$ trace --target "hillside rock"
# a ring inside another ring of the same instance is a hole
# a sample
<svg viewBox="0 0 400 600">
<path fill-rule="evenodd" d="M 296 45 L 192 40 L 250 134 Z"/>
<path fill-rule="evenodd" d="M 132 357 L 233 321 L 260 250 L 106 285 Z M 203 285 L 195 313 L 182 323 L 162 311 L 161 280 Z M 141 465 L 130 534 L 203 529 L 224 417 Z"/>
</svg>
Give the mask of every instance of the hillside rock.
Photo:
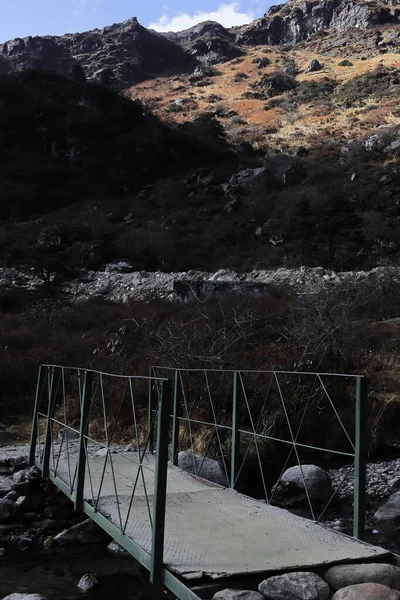
<svg viewBox="0 0 400 600">
<path fill-rule="evenodd" d="M 13 39 L 0 45 L 0 75 L 27 69 L 39 69 L 54 70 L 59 73 L 68 76 L 72 75 L 74 66 L 80 65 L 87 79 L 102 79 L 111 77 L 120 84 L 131 84 L 141 80 L 150 74 L 175 69 L 184 71 L 194 66 L 196 61 L 176 43 L 160 33 L 142 27 L 135 17 L 122 23 L 86 32 L 61 36 L 39 36 Z"/>
<path fill-rule="evenodd" d="M 179 44 L 186 53 L 203 63 L 214 64 L 233 59 L 243 53 L 236 44 L 236 37 L 234 33 L 228 30 L 218 23 L 211 21 L 205 21 L 182 32 L 171 34 L 166 34 L 169 39 Z"/>
<path fill-rule="evenodd" d="M 366 3 L 355 0 L 314 0 L 306 2 L 302 0 L 294 0 L 287 3 L 271 7 L 264 17 L 237 29 L 237 41 L 241 44 L 257 45 L 262 44 L 294 44 L 307 39 L 312 35 L 330 29 L 341 31 L 346 31 L 354 29 L 365 30 L 373 26 L 391 23 L 398 23 L 400 19 L 400 10 L 393 0 L 381 0 L 376 3 Z"/>
</svg>

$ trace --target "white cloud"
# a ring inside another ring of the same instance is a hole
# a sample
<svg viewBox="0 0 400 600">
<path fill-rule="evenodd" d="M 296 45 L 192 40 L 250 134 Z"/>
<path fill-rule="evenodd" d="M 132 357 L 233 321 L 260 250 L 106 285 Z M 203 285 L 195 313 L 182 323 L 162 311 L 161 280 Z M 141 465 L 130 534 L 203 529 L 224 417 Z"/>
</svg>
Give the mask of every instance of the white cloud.
<svg viewBox="0 0 400 600">
<path fill-rule="evenodd" d="M 230 27 L 240 25 L 251 22 L 254 19 L 253 12 L 240 12 L 239 7 L 239 3 L 235 2 L 227 4 L 220 4 L 215 11 L 205 12 L 198 11 L 194 14 L 180 13 L 173 17 L 168 17 L 164 13 L 157 22 L 152 22 L 148 27 L 160 32 L 177 31 L 181 31 L 189 28 L 201 22 L 209 20 L 217 22 L 226 27 Z"/>
</svg>

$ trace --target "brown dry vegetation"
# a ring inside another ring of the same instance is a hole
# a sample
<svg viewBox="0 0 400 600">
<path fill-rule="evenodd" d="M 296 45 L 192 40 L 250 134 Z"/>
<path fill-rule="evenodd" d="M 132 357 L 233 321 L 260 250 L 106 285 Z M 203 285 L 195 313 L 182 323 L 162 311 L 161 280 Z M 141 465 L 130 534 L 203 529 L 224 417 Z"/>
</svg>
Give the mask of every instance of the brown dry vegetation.
<svg viewBox="0 0 400 600">
<path fill-rule="evenodd" d="M 369 297 L 362 297 L 356 288 L 342 287 L 310 297 L 294 296 L 283 289 L 271 290 L 270 294 L 257 298 L 217 296 L 205 302 L 186 305 L 133 302 L 129 305 L 95 304 L 68 306 L 52 300 L 29 303 L 22 309 L 0 314 L 0 377 L 2 388 L 0 421 L 12 422 L 19 417 L 28 417 L 32 409 L 36 375 L 40 363 L 62 364 L 124 374 L 147 374 L 150 365 L 190 368 L 253 369 L 282 369 L 304 371 L 366 373 L 370 376 L 370 452 L 384 450 L 398 439 L 400 402 L 398 321 L 371 322 L 372 315 L 384 316 L 400 314 L 396 288 L 386 290 L 384 298 L 377 292 Z M 354 418 L 353 409 L 354 389 L 344 388 L 335 392 L 350 427 Z M 279 404 L 268 408 L 271 429 L 282 427 L 282 408 Z M 328 448 L 335 448 L 343 442 L 333 427 L 322 432 Z M 298 395 L 291 398 L 293 414 L 297 414 Z M 138 403 L 146 407 L 147 397 L 144 389 Z M 311 419 L 309 436 L 315 423 Z"/>
<path fill-rule="evenodd" d="M 312 100 L 289 112 L 283 106 L 265 111 L 265 101 L 242 98 L 263 74 L 281 70 L 287 64 L 288 54 L 299 70 L 296 78 L 298 82 L 317 82 L 326 77 L 337 82 L 338 89 L 355 78 L 374 71 L 379 65 L 400 69 L 400 58 L 398 53 L 387 53 L 366 59 L 349 55 L 329 56 L 318 54 L 313 47 L 283 51 L 276 47 L 257 46 L 245 50 L 244 57 L 218 65 L 218 75 L 208 79 L 208 85 L 204 87 L 194 87 L 187 82 L 185 76 L 170 78 L 161 77 L 132 86 L 128 92 L 131 97 L 140 99 L 162 118 L 182 122 L 193 119 L 203 112 L 215 110 L 215 105 L 209 99 L 216 95 L 221 98 L 218 104 L 223 105 L 226 113 L 233 111 L 245 122 L 237 125 L 234 118 L 225 116 L 219 117 L 233 141 L 250 141 L 255 148 L 289 150 L 301 145 L 312 145 L 316 138 L 324 136 L 328 133 L 330 138 L 337 141 L 357 138 L 383 124 L 400 124 L 400 119 L 396 111 L 398 104 L 398 95 L 378 100 L 372 96 L 362 104 L 343 109 L 334 98 L 331 107 L 322 102 Z M 169 111 L 170 103 L 179 98 L 191 98 L 197 105 L 191 110 L 174 113 Z M 312 59 L 317 59 L 323 68 L 314 74 L 305 72 Z M 271 63 L 260 70 L 253 61 L 267 57 Z M 339 66 L 344 58 L 350 59 L 352 66 Z M 234 78 L 238 74 L 245 74 L 243 78 Z"/>
</svg>

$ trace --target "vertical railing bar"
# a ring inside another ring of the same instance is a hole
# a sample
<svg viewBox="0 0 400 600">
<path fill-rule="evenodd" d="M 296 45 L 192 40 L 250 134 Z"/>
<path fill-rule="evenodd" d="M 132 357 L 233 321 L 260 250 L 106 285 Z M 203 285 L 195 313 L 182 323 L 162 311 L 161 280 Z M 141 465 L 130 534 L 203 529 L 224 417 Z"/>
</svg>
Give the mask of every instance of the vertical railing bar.
<svg viewBox="0 0 400 600">
<path fill-rule="evenodd" d="M 172 464 L 176 466 L 178 465 L 179 439 L 179 420 L 181 408 L 182 384 L 180 370 L 176 368 L 175 372 L 174 385 L 173 410 L 172 429 Z"/>
<path fill-rule="evenodd" d="M 55 400 L 53 392 L 54 380 L 54 367 L 49 367 L 47 374 L 48 404 L 46 430 L 45 444 L 43 454 L 42 473 L 44 478 L 48 478 L 49 474 L 50 459 L 51 443 L 52 438 L 51 433 L 52 424 L 51 419 L 53 413 L 54 405 L 54 400 Z"/>
<path fill-rule="evenodd" d="M 354 477 L 354 499 L 353 522 L 353 536 L 358 539 L 364 539 L 365 533 L 366 492 L 366 466 L 368 449 L 367 440 L 368 399 L 367 387 L 368 383 L 367 379 L 362 377 L 357 377 L 356 384 L 356 413 L 355 436 L 355 454 Z"/>
<path fill-rule="evenodd" d="M 154 388 L 153 390 L 155 384 L 152 378 L 155 374 L 152 366 L 149 370 L 148 395 L 148 444 L 150 453 L 154 453 L 154 429 L 153 431 L 155 421 L 153 418 L 153 412 L 155 407 L 154 396 Z"/>
<path fill-rule="evenodd" d="M 167 475 L 168 463 L 169 425 L 171 402 L 171 384 L 169 380 L 164 380 L 161 387 L 162 393 L 159 411 L 159 416 L 157 433 L 156 464 L 154 497 L 153 510 L 153 521 L 152 544 L 150 576 L 151 583 L 156 584 L 161 584 L 163 567 L 166 508 Z"/>
<path fill-rule="evenodd" d="M 134 392 L 132 380 L 133 379 L 129 378 L 129 390 L 131 402 L 132 413 L 134 433 L 136 437 L 136 444 L 139 458 L 139 462 L 141 459 L 141 452 L 139 438 L 139 431 L 136 417 L 136 413 L 134 399 Z"/>
<path fill-rule="evenodd" d="M 40 364 L 39 368 L 36 387 L 34 408 L 30 442 L 29 463 L 32 467 L 35 464 L 36 448 L 38 442 L 39 422 L 38 415 L 39 407 L 41 399 L 41 395 L 40 391 L 41 389 L 42 379 L 45 373 L 45 368 Z"/>
<path fill-rule="evenodd" d="M 62 381 L 63 396 L 64 418 L 64 423 L 65 425 L 64 430 L 64 434 L 68 436 L 68 430 L 66 429 L 67 423 L 67 416 L 66 395 L 65 372 L 64 366 L 62 369 L 61 373 Z M 69 450 L 69 445 L 67 439 L 67 462 L 68 470 L 69 484 L 72 492 L 72 485 L 71 468 Z"/>
<path fill-rule="evenodd" d="M 90 402 L 92 387 L 93 373 L 89 371 L 85 371 L 83 386 L 79 380 L 80 398 L 81 409 L 80 422 L 79 446 L 76 476 L 75 511 L 80 512 L 82 511 L 84 498 L 85 475 L 87 456 L 86 448 L 87 442 L 86 438 L 88 426 L 88 421 L 90 406 Z M 80 372 L 78 376 L 80 380 Z"/>
<path fill-rule="evenodd" d="M 234 488 L 236 484 L 238 467 L 240 460 L 240 432 L 238 431 L 240 423 L 239 410 L 240 412 L 238 393 L 238 371 L 233 372 L 232 410 L 232 423 L 231 446 L 231 458 L 230 487 Z"/>
<path fill-rule="evenodd" d="M 89 477 L 90 486 L 92 499 L 93 506 L 94 508 L 95 500 L 94 495 L 93 480 L 92 480 L 90 464 L 89 458 L 89 454 L 87 451 L 87 445 L 85 446 L 86 452 L 86 466 Z M 72 487 L 71 490 L 72 492 Z"/>
<path fill-rule="evenodd" d="M 52 424 L 51 431 L 51 441 L 52 439 L 51 447 L 51 451 L 50 455 L 52 459 L 52 468 L 54 475 L 57 475 L 58 466 L 61 453 L 61 448 L 58 456 L 57 465 L 56 464 L 55 460 L 54 437 L 53 426 Z M 57 382 L 56 388 L 54 394 L 54 405 L 52 413 L 54 412 L 55 405 L 58 394 L 62 374 L 62 369 L 60 369 L 60 373 Z M 53 417 L 53 414 L 52 414 L 51 419 L 52 421 Z"/>
<path fill-rule="evenodd" d="M 100 390 L 102 403 L 103 413 L 104 423 L 106 442 L 107 447 L 109 447 L 108 427 L 107 420 L 104 391 L 103 378 L 103 373 L 100 373 Z M 97 394 L 97 389 L 96 392 Z"/>
</svg>

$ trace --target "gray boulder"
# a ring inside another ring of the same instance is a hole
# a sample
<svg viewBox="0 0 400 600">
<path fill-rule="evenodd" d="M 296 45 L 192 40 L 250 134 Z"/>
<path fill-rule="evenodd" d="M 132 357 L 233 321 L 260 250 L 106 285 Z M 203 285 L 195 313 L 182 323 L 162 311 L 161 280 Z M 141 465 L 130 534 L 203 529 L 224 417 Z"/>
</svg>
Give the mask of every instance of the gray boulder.
<svg viewBox="0 0 400 600">
<path fill-rule="evenodd" d="M 393 565 L 382 563 L 364 563 L 362 564 L 344 564 L 331 567 L 325 572 L 324 577 L 325 580 L 333 590 L 338 590 L 345 587 L 363 583 L 378 583 L 400 591 L 400 568 Z"/>
<path fill-rule="evenodd" d="M 84 575 L 83 575 L 78 583 L 77 587 L 82 591 L 84 592 L 88 592 L 98 585 L 99 581 L 97 575 L 94 573 L 88 573 Z"/>
<path fill-rule="evenodd" d="M 329 586 L 323 579 L 314 573 L 310 572 L 294 572 L 281 575 L 273 576 L 263 581 L 259 586 L 259 590 L 262 595 L 269 600 L 328 600 L 330 593 Z"/>
<path fill-rule="evenodd" d="M 399 600 L 400 596 L 399 592 L 379 583 L 361 583 L 363 584 L 354 585 L 342 588 L 333 595 L 332 600 Z"/>
<path fill-rule="evenodd" d="M 379 531 L 385 534 L 394 534 L 399 530 L 400 526 L 400 491 L 391 495 L 387 501 L 376 511 L 373 518 Z"/>
<path fill-rule="evenodd" d="M 0 475 L 0 498 L 2 498 L 6 496 L 11 490 L 12 492 L 12 482 L 9 478 Z"/>
<path fill-rule="evenodd" d="M 224 589 L 213 596 L 212 600 L 263 600 L 263 596 L 257 592 L 253 591 L 244 590 Z"/>
<path fill-rule="evenodd" d="M 6 498 L 0 498 L 0 524 L 6 523 L 16 516 L 19 510 L 15 503 L 11 500 Z"/>
<path fill-rule="evenodd" d="M 185 451 L 181 451 L 178 455 L 178 467 L 187 472 L 227 488 L 228 484 L 227 478 L 222 462 Z"/>
<path fill-rule="evenodd" d="M 304 503 L 307 499 L 306 488 L 311 501 L 318 503 L 328 501 L 334 492 L 330 478 L 327 472 L 323 469 L 314 465 L 302 465 L 302 467 L 298 466 L 291 467 L 285 471 L 280 480 L 274 487 L 274 500 L 279 503 L 286 505 L 291 505 L 297 503 Z"/>
<path fill-rule="evenodd" d="M 103 541 L 105 537 L 104 532 L 94 523 L 89 519 L 88 519 L 70 528 L 65 530 L 53 538 L 53 541 L 60 545 L 79 544 L 95 544 Z"/>
<path fill-rule="evenodd" d="M 320 71 L 322 68 L 322 67 L 320 63 L 317 59 L 313 59 L 310 64 L 305 71 L 307 73 Z"/>
</svg>

